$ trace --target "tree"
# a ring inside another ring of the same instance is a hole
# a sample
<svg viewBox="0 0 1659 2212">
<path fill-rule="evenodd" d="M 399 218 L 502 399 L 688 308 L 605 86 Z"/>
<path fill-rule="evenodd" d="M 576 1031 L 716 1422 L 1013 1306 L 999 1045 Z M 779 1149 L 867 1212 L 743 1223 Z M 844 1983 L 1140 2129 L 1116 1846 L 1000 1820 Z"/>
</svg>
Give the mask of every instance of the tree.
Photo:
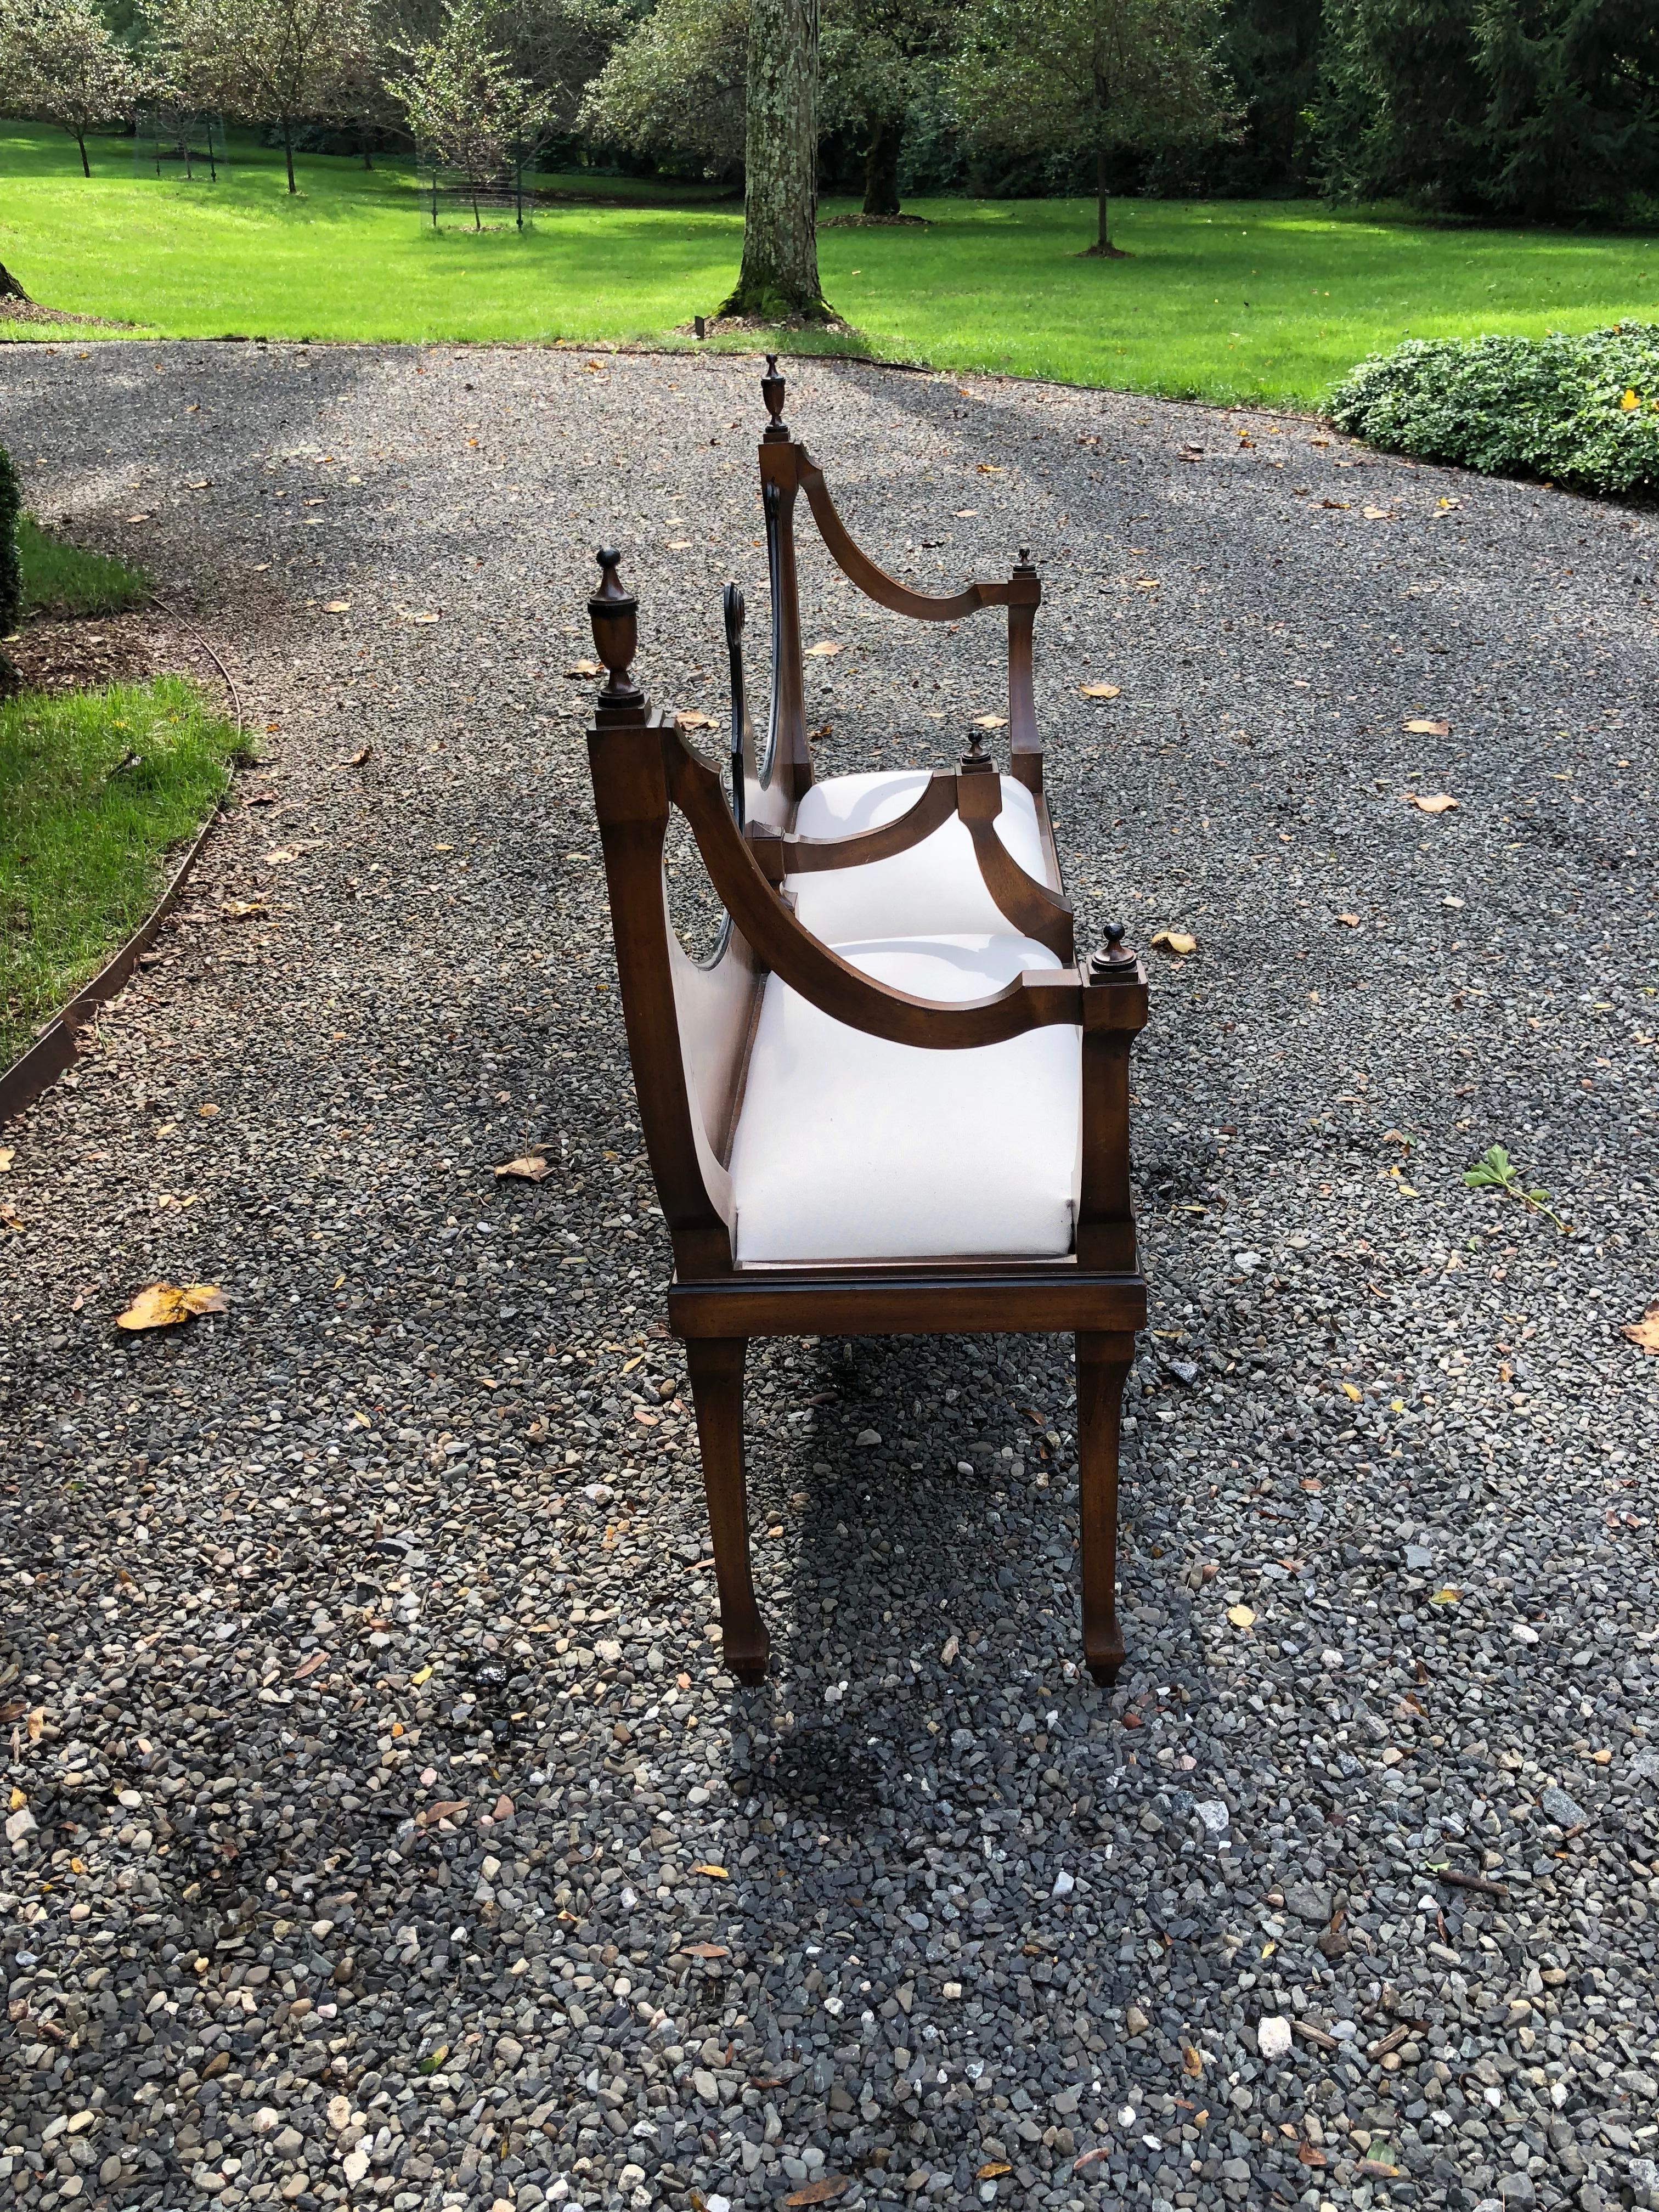
<svg viewBox="0 0 1659 2212">
<path fill-rule="evenodd" d="M 1340 199 L 1408 197 L 1420 205 L 1447 211 L 1473 211 L 1480 205 L 1480 143 L 1487 103 L 1474 37 L 1474 0 L 1327 0 L 1324 80 L 1316 112 L 1319 157 L 1328 194 Z"/>
<path fill-rule="evenodd" d="M 744 161 L 750 0 L 659 0 L 659 4 L 617 44 L 586 90 L 579 115 L 580 127 L 599 140 L 633 152 L 689 158 L 717 171 L 735 171 Z"/>
<path fill-rule="evenodd" d="M 143 92 L 143 76 L 129 52 L 114 37 L 91 0 L 18 0 L 0 13 L 0 77 L 7 105 L 61 128 L 77 145 L 85 177 L 91 177 L 86 137 L 99 125 L 128 115 Z"/>
<path fill-rule="evenodd" d="M 908 112 L 947 54 L 961 19 L 959 0 L 825 0 L 822 36 L 823 115 L 826 125 L 843 123 L 862 141 L 864 150 L 864 216 L 890 220 L 900 213 L 899 161 Z"/>
<path fill-rule="evenodd" d="M 1619 206 L 1633 193 L 1659 188 L 1659 19 L 1650 0 L 1481 0 L 1475 16 L 1475 46 L 1490 93 L 1484 129 L 1483 199 L 1494 211 L 1538 220 Z"/>
<path fill-rule="evenodd" d="M 296 124 L 349 112 L 361 58 L 371 38 L 363 0 L 158 0 L 155 15 L 160 52 L 167 78 L 182 104 L 198 109 L 222 107 L 279 131 L 285 152 L 288 191 L 296 192 L 292 142 Z"/>
<path fill-rule="evenodd" d="M 1109 232 L 1109 179 L 1115 155 L 1214 138 L 1236 127 L 1230 88 L 1215 52 L 1218 0 L 989 0 L 970 20 L 969 36 L 954 74 L 959 112 L 981 142 L 1034 152 L 1084 152 L 1092 156 L 1097 200 L 1097 236 L 1088 254 L 1120 258 Z"/>
<path fill-rule="evenodd" d="M 443 31 L 439 40 L 396 50 L 409 65 L 403 77 L 388 81 L 387 90 L 403 105 L 416 141 L 441 162 L 459 171 L 471 193 L 477 227 L 481 227 L 479 193 L 548 126 L 550 103 L 535 87 L 514 73 L 506 57 L 490 44 L 487 19 L 480 0 L 447 0 Z"/>
<path fill-rule="evenodd" d="M 822 296 L 816 246 L 819 30 L 818 0 L 750 0 L 745 98 L 745 197 L 743 255 L 737 286 L 720 310 L 723 314 L 824 321 L 833 314 Z"/>
</svg>

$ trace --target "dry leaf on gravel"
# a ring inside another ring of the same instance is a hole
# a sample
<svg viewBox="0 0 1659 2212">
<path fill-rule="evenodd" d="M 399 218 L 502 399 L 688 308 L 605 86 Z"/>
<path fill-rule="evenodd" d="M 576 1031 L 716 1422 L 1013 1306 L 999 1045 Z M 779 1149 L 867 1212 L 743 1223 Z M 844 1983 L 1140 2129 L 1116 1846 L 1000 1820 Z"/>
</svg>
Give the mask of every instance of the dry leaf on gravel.
<svg viewBox="0 0 1659 2212">
<path fill-rule="evenodd" d="M 726 1957 L 730 1955 L 727 1947 L 704 1942 L 700 1942 L 681 1946 L 686 1955 L 699 1958 L 706 1960 Z"/>
<path fill-rule="evenodd" d="M 9 1208 L 0 1208 L 0 1227 L 11 1233 L 21 1233 L 26 1226 L 21 1217 Z"/>
<path fill-rule="evenodd" d="M 720 726 L 719 718 L 700 710 L 682 711 L 677 717 L 681 728 L 716 728 Z"/>
<path fill-rule="evenodd" d="M 1620 1333 L 1646 1352 L 1659 1355 L 1659 1301 L 1650 1304 L 1641 1321 L 1624 1326 Z"/>
<path fill-rule="evenodd" d="M 843 648 L 839 642 L 828 640 L 820 640 L 805 649 L 805 657 L 830 657 L 839 653 Z"/>
<path fill-rule="evenodd" d="M 1361 926 L 1362 917 L 1358 914 L 1344 912 L 1335 915 L 1334 919 L 1339 924 L 1351 928 Z"/>
<path fill-rule="evenodd" d="M 494 1173 L 495 1179 L 514 1178 L 540 1183 L 551 1172 L 547 1159 L 543 1156 L 530 1154 L 495 1167 Z"/>
<path fill-rule="evenodd" d="M 408 621 L 419 624 L 435 624 L 440 619 L 439 613 L 432 611 L 413 611 L 399 609 L 398 612 Z"/>
<path fill-rule="evenodd" d="M 1117 697 L 1121 695 L 1121 686 L 1101 684 L 1085 684 L 1079 687 L 1083 696 L 1091 698 L 1106 700 Z"/>
<path fill-rule="evenodd" d="M 975 726 L 986 729 L 999 729 L 1007 726 L 1006 718 L 991 714 L 986 714 L 975 718 Z"/>
<path fill-rule="evenodd" d="M 1451 733 L 1449 721 L 1443 720 L 1418 718 L 1407 720 L 1402 726 L 1407 732 L 1425 736 L 1445 737 Z"/>
<path fill-rule="evenodd" d="M 15 1148 L 9 1146 L 0 1146 L 0 1172 L 9 1171 L 15 1158 Z"/>
<path fill-rule="evenodd" d="M 1409 793 L 1402 795 L 1406 802 L 1413 805 L 1424 813 L 1437 816 L 1459 809 L 1460 802 L 1448 794 L 1419 794 Z"/>
<path fill-rule="evenodd" d="M 786 2207 L 799 2208 L 830 2203 L 842 2197 L 851 2185 L 850 2177 L 828 2173 L 787 2195 L 783 2201 Z"/>
<path fill-rule="evenodd" d="M 432 1826 L 446 1819 L 453 1820 L 456 1814 L 467 1811 L 466 1801 L 439 1801 L 425 1808 L 417 1819 L 422 1826 Z"/>
<path fill-rule="evenodd" d="M 707 1863 L 696 1865 L 692 1870 L 695 1874 L 721 1881 L 729 1880 L 729 1871 L 725 1866 Z"/>
<path fill-rule="evenodd" d="M 371 757 L 373 749 L 371 744 L 366 744 L 352 755 L 345 763 L 339 764 L 349 768 L 360 767 L 367 763 Z"/>
<path fill-rule="evenodd" d="M 228 1310 L 225 1292 L 218 1286 L 198 1283 L 179 1287 L 164 1281 L 145 1286 L 137 1294 L 129 1308 L 118 1316 L 116 1326 L 135 1332 L 175 1325 L 203 1314 L 223 1314 Z"/>
<path fill-rule="evenodd" d="M 580 679 L 597 678 L 604 672 L 599 664 L 592 660 L 584 659 L 576 662 L 566 668 L 563 672 L 566 678 Z"/>
<path fill-rule="evenodd" d="M 1241 1603 L 1228 1608 L 1226 1617 L 1232 1625 L 1242 1631 L 1247 1631 L 1254 1626 L 1256 1617 L 1253 1610 L 1249 1607 Z"/>
<path fill-rule="evenodd" d="M 267 915 L 270 910 L 267 902 L 255 900 L 231 899 L 222 902 L 221 914 L 228 920 L 238 921 Z"/>
<path fill-rule="evenodd" d="M 334 614 L 344 614 L 350 611 L 352 603 L 348 599 L 340 599 L 324 603 L 324 611 Z"/>
<path fill-rule="evenodd" d="M 1160 930 L 1153 934 L 1150 941 L 1152 948 L 1163 950 L 1173 957 L 1184 957 L 1192 954 L 1198 949 L 1198 940 L 1191 934 L 1181 931 Z"/>
<path fill-rule="evenodd" d="M 1394 519 L 1392 510 L 1373 506 L 1367 506 L 1363 508 L 1364 519 L 1378 520 Z"/>
</svg>

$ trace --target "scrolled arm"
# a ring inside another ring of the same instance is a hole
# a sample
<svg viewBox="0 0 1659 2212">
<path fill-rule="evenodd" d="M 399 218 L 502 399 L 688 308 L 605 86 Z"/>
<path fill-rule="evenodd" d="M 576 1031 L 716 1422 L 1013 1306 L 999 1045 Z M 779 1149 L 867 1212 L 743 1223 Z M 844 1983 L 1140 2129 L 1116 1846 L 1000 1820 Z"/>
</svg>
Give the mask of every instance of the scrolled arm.
<svg viewBox="0 0 1659 2212">
<path fill-rule="evenodd" d="M 800 448 L 799 480 L 827 548 L 845 574 L 870 599 L 891 611 L 921 621 L 955 621 L 988 606 L 1006 605 L 1025 597 L 1025 586 L 1017 580 L 992 583 L 973 582 L 949 597 L 918 593 L 880 569 L 853 540 L 833 503 L 822 471 Z M 1031 574 L 1031 603 L 1036 605 L 1035 571 Z"/>
<path fill-rule="evenodd" d="M 959 1002 L 928 1000 L 880 984 L 855 968 L 805 930 L 775 893 L 726 806 L 718 775 L 678 733 L 664 732 L 665 763 L 672 795 L 687 817 L 714 887 L 753 951 L 783 981 L 820 1011 L 854 1029 L 895 1042 L 935 1049 L 969 1049 L 1005 1041 L 1041 1026 L 1083 1024 L 1085 986 L 1075 969 L 1028 971 L 986 999 Z"/>
</svg>

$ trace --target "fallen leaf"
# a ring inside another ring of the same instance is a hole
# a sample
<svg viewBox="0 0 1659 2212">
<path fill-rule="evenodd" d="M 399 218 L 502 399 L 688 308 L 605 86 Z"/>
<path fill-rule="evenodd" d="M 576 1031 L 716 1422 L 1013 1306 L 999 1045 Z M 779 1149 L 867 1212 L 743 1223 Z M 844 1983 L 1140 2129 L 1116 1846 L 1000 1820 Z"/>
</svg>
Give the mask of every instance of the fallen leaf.
<svg viewBox="0 0 1659 2212">
<path fill-rule="evenodd" d="M 15 1155 L 14 1147 L 7 1146 L 0 1146 L 0 1172 L 5 1172 L 9 1170 Z"/>
<path fill-rule="evenodd" d="M 1121 686 L 1101 684 L 1085 684 L 1079 687 L 1083 696 L 1105 700 L 1121 696 Z"/>
<path fill-rule="evenodd" d="M 1406 732 L 1426 736 L 1444 737 L 1450 735 L 1450 724 L 1444 720 L 1425 719 L 1407 719 L 1403 725 Z"/>
<path fill-rule="evenodd" d="M 1659 1355 L 1659 1301 L 1650 1304 L 1641 1321 L 1624 1326 L 1621 1332 L 1626 1338 L 1636 1344 L 1646 1352 Z"/>
<path fill-rule="evenodd" d="M 642 1425 L 653 1427 L 659 1425 L 659 1416 L 641 1407 L 635 1407 L 634 1412 L 634 1419 Z"/>
<path fill-rule="evenodd" d="M 686 1955 L 708 1960 L 728 1957 L 730 1954 L 727 1947 L 704 1942 L 682 1946 Z"/>
<path fill-rule="evenodd" d="M 723 1866 L 713 1863 L 701 1863 L 695 1866 L 692 1870 L 695 1874 L 722 1881 L 729 1879 L 729 1870 Z"/>
<path fill-rule="evenodd" d="M 420 1826 L 434 1825 L 446 1819 L 453 1819 L 458 1814 L 464 1814 L 467 1809 L 466 1801 L 440 1800 L 426 1807 L 417 1817 Z"/>
<path fill-rule="evenodd" d="M 1182 2044 L 1182 2062 L 1183 2072 L 1190 2078 L 1196 2079 L 1201 2076 L 1203 2070 L 1203 2059 L 1199 2051 L 1191 2045 Z"/>
<path fill-rule="evenodd" d="M 1460 803 L 1453 797 L 1443 793 L 1426 795 L 1406 793 L 1403 799 L 1426 814 L 1437 816 L 1459 808 Z"/>
<path fill-rule="evenodd" d="M 1440 1607 L 1454 1605 L 1460 1601 L 1462 1594 L 1458 1589 L 1448 1586 L 1433 1592 L 1429 1601 L 1431 1604 Z"/>
<path fill-rule="evenodd" d="M 273 866 L 289 865 L 301 856 L 295 848 L 280 847 L 267 851 L 264 856 L 264 864 Z"/>
<path fill-rule="evenodd" d="M 1198 940 L 1189 933 L 1177 931 L 1161 930 L 1153 934 L 1150 941 L 1152 948 L 1164 950 L 1173 957 L 1184 957 L 1192 954 L 1198 949 Z"/>
<path fill-rule="evenodd" d="M 1324 2153 L 1311 2143 L 1304 2142 L 1298 2150 L 1298 2160 L 1304 2166 L 1312 2169 L 1322 2169 L 1328 2164 Z"/>
<path fill-rule="evenodd" d="M 976 726 L 989 729 L 1000 729 L 1007 726 L 1007 718 L 990 714 L 987 714 L 975 718 Z"/>
<path fill-rule="evenodd" d="M 1639 408 L 1641 403 L 1638 395 L 1633 388 L 1626 388 L 1623 393 L 1620 404 L 1622 411 L 1633 411 Z"/>
<path fill-rule="evenodd" d="M 341 599 L 325 603 L 323 611 L 336 614 L 343 614 L 350 611 L 352 603 L 348 599 Z"/>
<path fill-rule="evenodd" d="M 719 718 L 700 710 L 692 709 L 680 713 L 677 719 L 683 728 L 715 728 L 720 726 Z"/>
<path fill-rule="evenodd" d="M 977 465 L 977 473 L 994 474 L 1005 472 L 1001 465 L 993 465 L 982 462 Z"/>
<path fill-rule="evenodd" d="M 449 2046 L 446 2044 L 440 2045 L 418 2062 L 417 2071 L 424 2076 L 436 2072 L 448 2055 Z"/>
<path fill-rule="evenodd" d="M 343 765 L 352 768 L 359 767 L 366 763 L 371 757 L 373 749 L 371 744 L 366 744 L 350 757 Z"/>
<path fill-rule="evenodd" d="M 244 920 L 268 914 L 270 910 L 267 902 L 233 899 L 222 902 L 221 912 L 228 920 Z"/>
<path fill-rule="evenodd" d="M 1357 927 L 1361 926 L 1362 917 L 1357 914 L 1343 912 L 1337 915 L 1334 918 L 1338 923 L 1348 927 Z"/>
<path fill-rule="evenodd" d="M 0 1227 L 12 1233 L 22 1233 L 25 1225 L 21 1218 L 8 1208 L 0 1208 Z"/>
<path fill-rule="evenodd" d="M 1006 2162 L 992 2161 L 985 2164 L 976 2170 L 975 2179 L 987 2180 L 998 2179 L 1006 2175 L 1012 2171 L 1011 2166 Z"/>
<path fill-rule="evenodd" d="M 182 1286 L 160 1282 L 144 1287 L 137 1294 L 129 1308 L 117 1317 L 116 1326 L 135 1332 L 175 1325 L 203 1314 L 223 1314 L 228 1310 L 225 1294 L 221 1287 L 200 1283 Z"/>
<path fill-rule="evenodd" d="M 851 2185 L 850 2177 L 828 2173 L 787 2196 L 783 2201 L 786 2207 L 797 2208 L 828 2203 L 842 2197 Z"/>
<path fill-rule="evenodd" d="M 210 1119 L 218 1115 L 220 1109 L 216 1103 L 207 1103 L 198 1107 L 198 1118 Z"/>
<path fill-rule="evenodd" d="M 583 679 L 597 678 L 605 672 L 599 663 L 590 660 L 579 660 L 562 672 L 567 678 Z"/>
<path fill-rule="evenodd" d="M 1074 2176 L 1085 2171 L 1092 2166 L 1103 2162 L 1108 2160 L 1110 2154 L 1109 2145 L 1097 2145 L 1079 2155 L 1074 2161 L 1071 2170 Z"/>
<path fill-rule="evenodd" d="M 494 1168 L 495 1179 L 513 1178 L 540 1182 L 551 1172 L 545 1157 L 532 1154 L 519 1158 Z"/>
<path fill-rule="evenodd" d="M 1360 1402 L 1363 1398 L 1363 1392 L 1360 1388 L 1349 1382 L 1344 1382 L 1341 1385 L 1342 1393 L 1355 1403 Z"/>
<path fill-rule="evenodd" d="M 295 1670 L 293 1679 L 298 1680 L 305 1679 L 317 1671 L 327 1662 L 328 1656 L 327 1651 L 320 1650 L 308 1656 Z"/>
<path fill-rule="evenodd" d="M 1368 506 L 1362 508 L 1364 519 L 1380 520 L 1393 519 L 1392 511 L 1388 509 L 1373 506 Z"/>
<path fill-rule="evenodd" d="M 1242 1631 L 1249 1631 L 1254 1625 L 1257 1616 L 1250 1607 L 1242 1603 L 1228 1607 L 1226 1617 L 1231 1623 Z"/>
<path fill-rule="evenodd" d="M 822 639 L 805 649 L 805 657 L 830 657 L 839 653 L 842 649 L 841 643 Z"/>
<path fill-rule="evenodd" d="M 441 618 L 436 611 L 410 611 L 399 609 L 399 612 L 408 620 L 417 624 L 435 624 Z"/>
<path fill-rule="evenodd" d="M 411 1686 L 417 1687 L 423 1686 L 425 1682 L 431 1679 L 434 1670 L 433 1666 L 429 1663 L 412 1674 L 410 1679 Z"/>
</svg>

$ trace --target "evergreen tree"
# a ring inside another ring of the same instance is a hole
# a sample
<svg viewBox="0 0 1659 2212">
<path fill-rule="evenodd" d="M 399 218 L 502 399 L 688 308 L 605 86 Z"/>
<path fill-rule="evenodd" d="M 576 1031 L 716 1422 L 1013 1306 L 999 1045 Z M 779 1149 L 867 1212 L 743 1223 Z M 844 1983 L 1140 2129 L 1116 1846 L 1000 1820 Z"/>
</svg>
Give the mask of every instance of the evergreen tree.
<svg viewBox="0 0 1659 2212">
<path fill-rule="evenodd" d="M 1659 190 L 1659 14 L 1650 0 L 1482 0 L 1475 20 L 1477 49 L 1489 94 L 1483 149 L 1483 198 L 1492 209 L 1536 220 L 1617 205 L 1632 191 Z"/>
</svg>

